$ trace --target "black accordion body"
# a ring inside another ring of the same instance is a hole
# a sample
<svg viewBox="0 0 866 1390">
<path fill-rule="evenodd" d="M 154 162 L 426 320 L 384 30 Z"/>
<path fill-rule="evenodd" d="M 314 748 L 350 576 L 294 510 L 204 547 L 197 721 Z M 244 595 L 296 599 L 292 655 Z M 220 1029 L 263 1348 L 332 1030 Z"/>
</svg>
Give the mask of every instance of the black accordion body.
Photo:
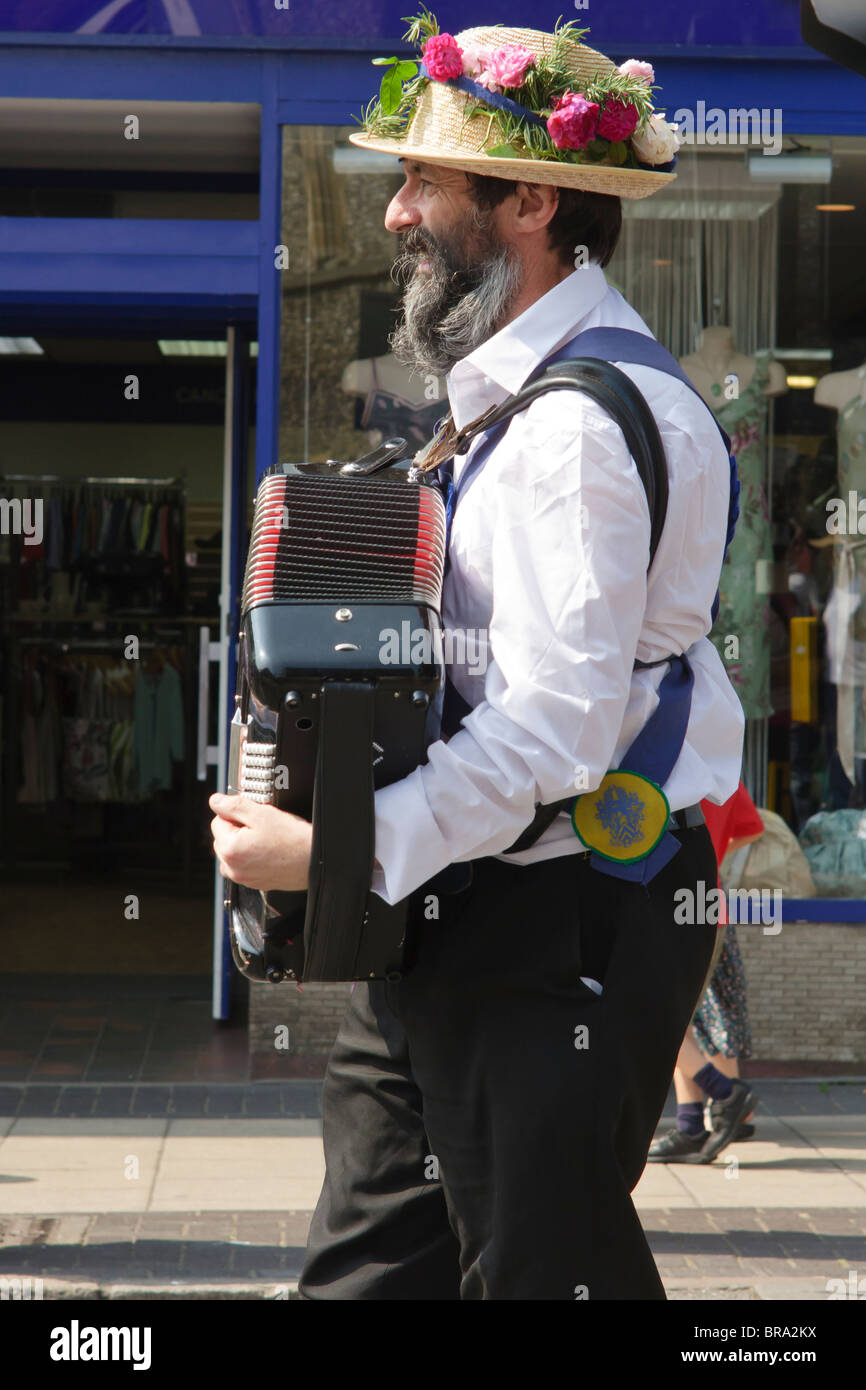
<svg viewBox="0 0 866 1390">
<path fill-rule="evenodd" d="M 233 961 L 247 977 L 265 981 L 342 981 L 400 976 L 403 959 L 407 903 L 390 906 L 369 888 L 374 862 L 374 790 L 400 779 L 422 763 L 435 732 L 435 699 L 444 678 L 439 614 L 446 541 L 445 509 L 438 488 L 409 473 L 405 441 L 395 438 L 355 463 L 281 464 L 266 471 L 258 486 L 242 597 L 236 708 L 231 727 L 228 790 L 313 820 L 313 848 L 307 892 L 261 891 L 226 882 Z"/>
</svg>

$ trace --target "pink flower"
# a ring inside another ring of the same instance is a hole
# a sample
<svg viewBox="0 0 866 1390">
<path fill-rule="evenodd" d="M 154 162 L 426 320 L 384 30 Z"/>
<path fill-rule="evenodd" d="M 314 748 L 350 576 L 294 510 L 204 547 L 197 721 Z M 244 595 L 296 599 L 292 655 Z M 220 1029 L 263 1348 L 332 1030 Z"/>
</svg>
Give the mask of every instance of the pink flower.
<svg viewBox="0 0 866 1390">
<path fill-rule="evenodd" d="M 462 47 L 463 61 L 463 74 L 468 77 L 473 78 L 488 68 L 491 50 L 488 46 L 475 43 L 467 43 Z"/>
<path fill-rule="evenodd" d="M 640 60 L 630 59 L 619 65 L 618 70 L 622 75 L 630 76 L 650 87 L 655 81 L 654 69 L 651 64 Z"/>
<path fill-rule="evenodd" d="M 589 102 L 581 95 L 570 92 L 566 92 L 554 102 L 551 116 L 547 120 L 547 130 L 555 147 L 559 149 L 582 149 L 596 136 L 599 110 L 597 103 Z"/>
<path fill-rule="evenodd" d="M 453 36 L 445 33 L 429 37 L 422 50 L 422 54 L 427 72 L 432 80 L 445 81 L 461 76 L 463 71 L 463 62 L 462 51 Z"/>
<path fill-rule="evenodd" d="M 494 49 L 490 55 L 487 65 L 488 70 L 495 81 L 505 88 L 514 88 L 523 85 L 527 70 L 536 63 L 536 54 L 521 44 Z"/>
<path fill-rule="evenodd" d="M 598 124 L 598 135 L 612 141 L 621 141 L 627 139 L 637 127 L 639 114 L 635 106 L 630 103 L 611 97 L 604 103 Z"/>
</svg>

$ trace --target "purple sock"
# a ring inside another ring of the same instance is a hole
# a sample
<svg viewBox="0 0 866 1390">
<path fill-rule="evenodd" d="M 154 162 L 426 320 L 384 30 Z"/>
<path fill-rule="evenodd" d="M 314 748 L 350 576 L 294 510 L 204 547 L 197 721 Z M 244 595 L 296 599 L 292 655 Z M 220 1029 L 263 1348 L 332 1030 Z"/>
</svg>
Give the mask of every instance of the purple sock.
<svg viewBox="0 0 866 1390">
<path fill-rule="evenodd" d="M 712 1065 L 708 1063 L 692 1078 L 698 1086 L 714 1100 L 725 1100 L 731 1095 L 733 1088 L 731 1079 Z"/>
<path fill-rule="evenodd" d="M 703 1107 L 702 1102 L 691 1102 L 677 1105 L 677 1129 L 689 1135 L 697 1136 L 704 1132 Z"/>
</svg>

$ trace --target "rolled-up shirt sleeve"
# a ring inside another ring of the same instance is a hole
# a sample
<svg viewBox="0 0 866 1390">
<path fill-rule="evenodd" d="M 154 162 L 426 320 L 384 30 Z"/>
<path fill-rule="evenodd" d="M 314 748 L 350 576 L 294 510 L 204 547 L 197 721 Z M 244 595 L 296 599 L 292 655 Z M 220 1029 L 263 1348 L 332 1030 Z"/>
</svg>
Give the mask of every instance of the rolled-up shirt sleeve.
<svg viewBox="0 0 866 1390">
<path fill-rule="evenodd" d="M 506 850 L 533 819 L 536 802 L 549 803 L 598 785 L 610 766 L 629 696 L 634 659 L 645 610 L 650 521 L 646 495 L 620 429 L 589 398 L 576 393 L 564 428 L 562 412 L 544 411 L 544 396 L 512 423 L 507 444 L 493 453 L 472 489 L 485 487 L 484 504 L 490 513 L 489 566 L 492 596 L 483 696 L 451 739 L 431 744 L 426 763 L 401 780 L 376 792 L 375 850 L 378 863 L 370 887 L 389 903 L 396 903 L 449 864 Z"/>
</svg>

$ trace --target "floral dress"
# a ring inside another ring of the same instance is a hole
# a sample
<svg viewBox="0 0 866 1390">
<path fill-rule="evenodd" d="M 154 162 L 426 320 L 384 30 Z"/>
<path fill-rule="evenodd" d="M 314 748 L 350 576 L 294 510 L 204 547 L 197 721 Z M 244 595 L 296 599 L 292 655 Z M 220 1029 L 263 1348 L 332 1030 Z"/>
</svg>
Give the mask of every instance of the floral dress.
<svg viewBox="0 0 866 1390">
<path fill-rule="evenodd" d="M 734 924 L 728 923 L 724 943 L 715 971 L 692 1022 L 701 1049 L 709 1056 L 720 1054 L 729 1058 L 747 1059 L 752 1056 L 750 1027 L 746 1003 L 746 989 L 745 974 Z"/>
<path fill-rule="evenodd" d="M 710 1056 L 720 1054 L 730 1058 L 748 1058 L 752 1056 L 750 1027 L 747 1008 L 745 975 L 735 925 L 729 922 L 726 929 L 723 946 L 711 979 L 695 1013 L 692 1024 L 701 1049 Z M 722 861 L 732 843 L 763 832 L 763 822 L 742 781 L 735 792 L 721 807 L 705 801 L 701 803 L 718 863 Z"/>
<path fill-rule="evenodd" d="M 759 591 L 759 569 L 767 568 L 772 561 L 772 534 L 767 498 L 768 450 L 768 401 L 764 392 L 769 380 L 769 353 L 757 353 L 754 376 L 736 399 L 724 400 L 722 387 L 714 383 L 712 408 L 722 426 L 730 436 L 740 479 L 740 515 L 721 575 L 719 614 L 711 635 L 748 718 L 765 718 L 773 712 L 770 700 L 770 612 L 767 594 Z M 738 654 L 732 658 L 726 641 L 733 636 L 738 640 Z"/>
</svg>

